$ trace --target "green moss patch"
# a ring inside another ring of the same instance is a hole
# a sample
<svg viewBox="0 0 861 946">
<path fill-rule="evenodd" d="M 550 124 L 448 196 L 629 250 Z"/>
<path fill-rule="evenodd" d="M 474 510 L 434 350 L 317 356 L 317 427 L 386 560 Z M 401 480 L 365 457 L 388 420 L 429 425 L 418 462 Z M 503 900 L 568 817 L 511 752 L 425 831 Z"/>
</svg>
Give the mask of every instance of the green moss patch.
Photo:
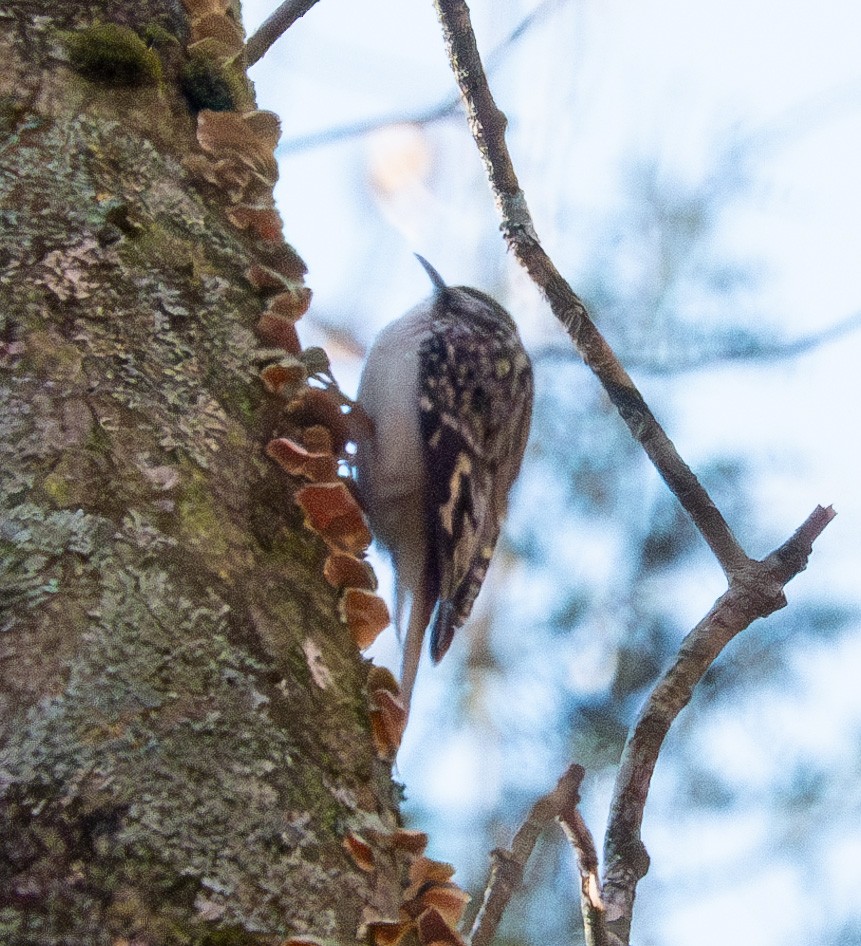
<svg viewBox="0 0 861 946">
<path fill-rule="evenodd" d="M 162 77 L 161 60 L 131 28 L 111 23 L 95 25 L 66 35 L 66 49 L 73 68 L 90 80 L 118 86 L 138 86 L 158 83 Z"/>
</svg>

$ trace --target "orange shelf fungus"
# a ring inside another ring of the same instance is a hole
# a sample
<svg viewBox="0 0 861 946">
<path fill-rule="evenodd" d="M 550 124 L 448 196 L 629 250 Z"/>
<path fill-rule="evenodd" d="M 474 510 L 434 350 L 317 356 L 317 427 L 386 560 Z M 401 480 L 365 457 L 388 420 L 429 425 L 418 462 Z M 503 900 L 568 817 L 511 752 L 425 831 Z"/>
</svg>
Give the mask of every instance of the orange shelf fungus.
<svg viewBox="0 0 861 946">
<path fill-rule="evenodd" d="M 376 578 L 370 565 L 366 561 L 350 554 L 336 551 L 329 554 L 324 563 L 323 572 L 325 578 L 329 584 L 338 589 L 349 588 L 361 589 L 373 592 L 377 585 Z"/>
<path fill-rule="evenodd" d="M 444 946 L 466 946 L 465 940 L 458 932 L 448 925 L 443 917 L 435 908 L 431 907 L 419 916 L 417 923 L 418 938 L 422 946 L 435 946 L 440 943 Z"/>
<path fill-rule="evenodd" d="M 315 483 L 301 488 L 296 495 L 296 501 L 305 514 L 306 524 L 314 531 L 320 534 L 330 547 L 355 554 L 362 552 L 371 544 L 371 535 L 363 514 L 354 496 L 343 481 L 331 483 Z"/>
<path fill-rule="evenodd" d="M 274 208 L 260 208 L 243 205 L 231 209 L 228 213 L 228 219 L 239 229 L 248 231 L 254 238 L 271 243 L 283 241 L 283 225 L 279 212 Z"/>
<path fill-rule="evenodd" d="M 390 623 L 388 609 L 383 599 L 371 591 L 355 587 L 349 587 L 343 592 L 339 605 L 341 616 L 357 646 L 361 651 L 370 646 L 379 635 Z"/>
<path fill-rule="evenodd" d="M 388 760 L 394 758 L 400 746 L 407 720 L 407 712 L 402 700 L 387 690 L 380 689 L 372 692 L 370 715 L 372 735 L 377 753 L 380 758 Z"/>
<path fill-rule="evenodd" d="M 366 841 L 356 834 L 350 833 L 345 836 L 342 843 L 345 849 L 349 854 L 356 865 L 360 870 L 367 872 L 373 871 L 375 867 L 374 856 L 372 848 Z"/>
</svg>

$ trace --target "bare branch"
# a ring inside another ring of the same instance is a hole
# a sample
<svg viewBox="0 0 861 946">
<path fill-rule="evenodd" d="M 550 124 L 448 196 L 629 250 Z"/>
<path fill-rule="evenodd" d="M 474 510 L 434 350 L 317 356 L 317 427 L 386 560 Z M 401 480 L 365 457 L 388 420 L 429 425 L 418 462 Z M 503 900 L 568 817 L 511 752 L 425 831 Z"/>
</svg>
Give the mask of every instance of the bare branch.
<svg viewBox="0 0 861 946">
<path fill-rule="evenodd" d="M 477 48 L 465 0 L 435 0 L 452 67 L 466 102 L 471 130 L 483 159 L 502 220 L 501 228 L 509 247 L 547 299 L 554 314 L 564 326 L 583 359 L 597 377 L 631 431 L 705 539 L 729 578 L 748 567 L 749 560 L 718 509 L 680 455 L 646 404 L 639 391 L 587 313 L 585 307 L 542 248 L 505 142 L 506 119 L 493 100 Z"/>
<path fill-rule="evenodd" d="M 730 586 L 700 623 L 684 639 L 675 662 L 656 685 L 645 705 L 623 752 L 616 780 L 605 842 L 604 898 L 608 925 L 624 944 L 628 942 L 636 885 L 648 870 L 649 858 L 641 839 L 642 817 L 651 779 L 662 743 L 672 723 L 689 701 L 695 687 L 729 641 L 758 618 L 764 617 L 785 606 L 784 586 L 806 566 L 813 542 L 836 514 L 833 509 L 819 506 L 790 539 L 761 562 L 752 561 L 747 569 L 733 577 Z"/>
<path fill-rule="evenodd" d="M 605 920 L 605 907 L 601 893 L 597 852 L 591 834 L 576 805 L 565 805 L 558 816 L 558 820 L 576 852 L 581 881 L 580 892 L 581 908 L 584 924 L 586 946 L 611 946 Z"/>
<path fill-rule="evenodd" d="M 806 566 L 812 543 L 834 515 L 833 510 L 819 507 L 791 539 L 761 563 L 749 559 L 738 544 L 722 516 L 664 432 L 608 344 L 592 322 L 584 306 L 542 248 L 504 140 L 506 118 L 495 105 L 482 68 L 466 4 L 461 0 L 435 0 L 453 69 L 465 99 L 472 133 L 484 162 L 502 220 L 501 227 L 509 247 L 545 295 L 556 317 L 563 323 L 585 363 L 593 370 L 631 431 L 714 552 L 729 579 L 729 589 L 683 643 L 677 661 L 655 688 L 623 753 L 605 843 L 606 871 L 604 893 L 610 937 L 627 944 L 636 885 L 648 868 L 648 856 L 640 838 L 643 808 L 660 747 L 671 723 L 690 699 L 694 687 L 729 640 L 755 620 L 785 605 L 783 586 Z"/>
<path fill-rule="evenodd" d="M 246 44 L 247 63 L 249 67 L 253 65 L 261 59 L 268 50 L 293 23 L 304 15 L 318 0 L 285 0 L 274 13 L 267 18 Z"/>
<path fill-rule="evenodd" d="M 576 809 L 579 798 L 579 788 L 586 771 L 581 766 L 574 764 L 567 769 L 553 790 L 538 800 L 533 806 L 523 824 L 517 832 L 508 851 L 499 849 L 493 851 L 491 871 L 482 905 L 475 919 L 469 938 L 470 946 L 487 946 L 491 943 L 508 903 L 521 884 L 525 866 L 541 833 L 552 820 Z"/>
</svg>

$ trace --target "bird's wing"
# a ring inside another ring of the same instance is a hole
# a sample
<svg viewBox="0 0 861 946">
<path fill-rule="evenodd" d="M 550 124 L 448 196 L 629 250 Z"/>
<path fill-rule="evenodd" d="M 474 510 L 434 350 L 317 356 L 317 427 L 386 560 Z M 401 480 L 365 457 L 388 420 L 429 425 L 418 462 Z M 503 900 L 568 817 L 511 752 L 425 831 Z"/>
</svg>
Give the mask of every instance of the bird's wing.
<svg viewBox="0 0 861 946">
<path fill-rule="evenodd" d="M 482 356 L 476 358 L 474 331 L 461 338 L 449 327 L 446 332 L 432 335 L 422 359 L 427 371 L 420 408 L 427 475 L 428 568 L 433 572 L 429 586 L 438 588 L 438 600 L 431 622 L 431 655 L 436 662 L 446 653 L 456 629 L 466 621 L 486 575 L 506 509 L 508 493 L 519 469 L 528 434 L 533 395 L 533 382 L 528 360 L 519 345 L 514 355 L 507 339 L 493 336 L 481 338 Z M 456 349 L 459 343 L 466 346 L 461 353 Z"/>
</svg>

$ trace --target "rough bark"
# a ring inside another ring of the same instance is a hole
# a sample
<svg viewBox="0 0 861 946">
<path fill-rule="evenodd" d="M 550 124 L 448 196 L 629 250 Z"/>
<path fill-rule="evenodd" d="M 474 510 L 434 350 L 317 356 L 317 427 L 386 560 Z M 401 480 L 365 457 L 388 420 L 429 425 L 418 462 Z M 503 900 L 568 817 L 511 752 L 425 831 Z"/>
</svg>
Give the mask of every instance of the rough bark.
<svg viewBox="0 0 861 946">
<path fill-rule="evenodd" d="M 301 931 L 352 943 L 365 904 L 388 896 L 385 876 L 374 891 L 341 846 L 346 831 L 391 830 L 397 823 L 397 799 L 388 768 L 373 753 L 364 688 L 367 668 L 337 618 L 336 593 L 322 581 L 323 542 L 303 530 L 287 477 L 262 456 L 271 410 L 253 369 L 254 327 L 262 303 L 242 274 L 254 260 L 252 244 L 228 222 L 216 195 L 197 194 L 179 162 L 195 145 L 195 118 L 178 87 L 176 63 L 188 26 L 179 1 L 63 3 L 32 0 L 0 5 L 0 706 L 0 942 L 11 944 L 167 944 L 272 942 Z M 67 34 L 97 20 L 123 23 L 144 35 L 152 24 L 181 41 L 175 50 L 162 33 L 160 80 L 124 88 L 84 77 L 69 64 Z M 314 647 L 330 675 L 310 672 Z M 391 896 L 396 903 L 398 878 L 392 869 Z"/>
</svg>

